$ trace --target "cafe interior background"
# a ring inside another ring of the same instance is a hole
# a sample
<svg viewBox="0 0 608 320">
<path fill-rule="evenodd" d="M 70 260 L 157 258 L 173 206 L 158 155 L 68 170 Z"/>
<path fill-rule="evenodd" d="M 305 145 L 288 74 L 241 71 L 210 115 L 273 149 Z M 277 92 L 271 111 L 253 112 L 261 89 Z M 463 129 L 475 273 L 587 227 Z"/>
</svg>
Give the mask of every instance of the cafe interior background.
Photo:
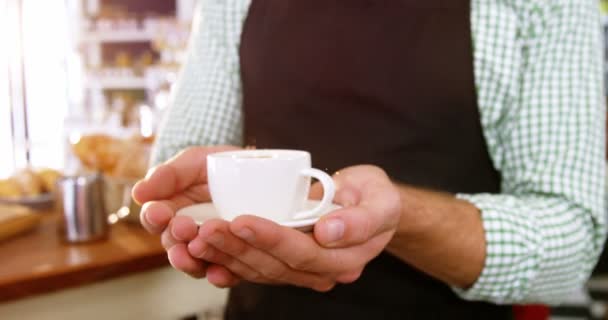
<svg viewBox="0 0 608 320">
<path fill-rule="evenodd" d="M 157 237 L 146 234 L 138 223 L 138 207 L 127 197 L 132 183 L 145 174 L 150 150 L 162 113 L 169 107 L 171 94 L 185 55 L 197 0 L 0 0 L 0 319 L 220 319 L 227 291 L 213 288 L 204 280 L 193 280 L 171 269 Z M 57 204 L 59 176 L 101 172 L 105 182 L 99 195 L 81 201 L 103 201 L 109 220 L 109 232 L 94 230 L 83 238 L 68 238 Z M 603 260 L 585 289 L 573 291 L 572 299 L 560 307 L 529 306 L 517 308 L 518 319 L 607 319 L 608 277 L 603 277 Z M 602 1 L 602 5 L 608 26 L 608 1 Z"/>
</svg>

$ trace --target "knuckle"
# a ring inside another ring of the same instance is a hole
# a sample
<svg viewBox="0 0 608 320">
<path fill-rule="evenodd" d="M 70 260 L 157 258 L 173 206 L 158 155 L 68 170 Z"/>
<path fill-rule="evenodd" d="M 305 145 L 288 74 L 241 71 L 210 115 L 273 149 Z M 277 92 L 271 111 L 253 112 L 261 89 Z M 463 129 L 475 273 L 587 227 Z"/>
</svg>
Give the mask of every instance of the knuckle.
<svg viewBox="0 0 608 320">
<path fill-rule="evenodd" d="M 309 270 L 313 265 L 316 261 L 317 257 L 317 253 L 310 253 L 312 254 L 307 254 L 299 256 L 295 259 L 289 262 L 288 265 L 291 268 L 297 270 Z"/>
</svg>

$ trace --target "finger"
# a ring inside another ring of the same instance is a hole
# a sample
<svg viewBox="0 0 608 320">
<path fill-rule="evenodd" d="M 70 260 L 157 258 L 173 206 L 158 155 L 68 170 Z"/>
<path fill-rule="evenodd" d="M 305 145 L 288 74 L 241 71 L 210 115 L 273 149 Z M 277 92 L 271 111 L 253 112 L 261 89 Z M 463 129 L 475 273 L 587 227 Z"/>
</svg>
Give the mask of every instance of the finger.
<svg viewBox="0 0 608 320">
<path fill-rule="evenodd" d="M 335 196 L 334 197 L 333 202 L 342 206 L 343 207 L 347 207 L 354 206 L 359 204 L 361 200 L 361 193 L 356 189 L 347 185 L 336 190 Z"/>
<path fill-rule="evenodd" d="M 212 246 L 207 245 L 203 252 L 195 257 L 210 263 L 223 266 L 235 275 L 250 282 L 265 283 L 270 283 L 264 279 L 260 273 L 252 269 L 247 265 L 227 254 L 219 250 Z M 190 245 L 189 247 L 189 253 L 190 251 Z"/>
<path fill-rule="evenodd" d="M 140 214 L 140 223 L 147 231 L 151 233 L 158 234 L 164 231 L 173 216 L 173 209 L 165 202 L 154 201 L 152 202 L 148 202 L 143 205 Z"/>
<path fill-rule="evenodd" d="M 335 211 L 324 216 L 314 226 L 314 236 L 318 243 L 327 248 L 343 248 L 363 244 L 374 237 L 392 229 L 399 219 L 400 213 L 400 199 L 397 191 L 388 180 L 386 183 L 366 182 L 358 189 L 348 186 L 342 189 L 336 197 L 338 202 L 345 204 L 356 204 L 356 206 L 348 207 Z"/>
<path fill-rule="evenodd" d="M 205 251 L 201 259 L 210 263 L 223 266 L 233 274 L 246 281 L 263 284 L 287 284 L 302 287 L 310 288 L 317 291 L 328 291 L 334 287 L 335 281 L 330 278 L 303 272 L 298 272 L 291 270 L 286 266 L 278 268 L 272 264 L 276 261 L 263 261 L 266 259 L 256 257 L 256 253 L 251 253 L 245 252 L 241 259 L 245 261 L 257 263 L 264 266 L 257 266 L 251 267 L 240 260 L 210 245 Z M 263 255 L 259 250 L 249 246 L 247 250 L 257 251 Z M 249 258 L 254 258 L 255 260 L 248 261 Z M 255 270 L 251 268 L 261 268 Z"/>
<path fill-rule="evenodd" d="M 198 230 L 197 235 L 188 245 L 188 249 L 191 255 L 202 259 L 206 251 L 210 248 L 209 239 L 209 234 L 217 230 L 227 229 L 229 222 L 221 219 L 208 219 L 204 224 L 200 226 Z"/>
<path fill-rule="evenodd" d="M 188 250 L 192 256 L 201 259 L 208 263 L 222 266 L 229 270 L 232 274 L 242 279 L 252 282 L 266 284 L 281 284 L 278 282 L 265 278 L 259 273 L 237 259 L 209 245 L 203 240 L 199 238 L 196 238 L 188 244 Z M 198 254 L 194 254 L 191 252 L 201 252 Z"/>
<path fill-rule="evenodd" d="M 209 191 L 207 185 L 199 185 L 188 189 L 184 192 L 173 197 L 169 200 L 145 202 L 140 213 L 140 222 L 145 229 L 152 233 L 161 233 L 167 226 L 169 222 L 174 216 L 179 209 L 197 203 L 210 201 Z"/>
<path fill-rule="evenodd" d="M 170 230 L 170 228 L 167 228 L 166 230 L 162 232 L 161 237 L 161 244 L 164 249 L 168 251 L 171 248 L 176 245 L 181 243 L 183 244 L 184 242 L 179 241 L 174 238 Z"/>
<path fill-rule="evenodd" d="M 321 200 L 323 196 L 323 187 L 321 183 L 317 182 L 313 184 L 312 183 L 309 193 L 309 199 L 317 200 Z"/>
<path fill-rule="evenodd" d="M 353 246 L 365 244 L 371 239 L 391 230 L 391 226 L 395 224 L 398 218 L 391 216 L 397 216 L 391 213 L 387 213 L 373 214 L 365 208 L 361 207 L 351 207 L 338 210 L 328 214 L 320 219 L 314 226 L 314 236 L 318 243 L 327 248 L 348 248 Z"/>
<path fill-rule="evenodd" d="M 286 283 L 298 286 L 312 288 L 318 290 L 325 290 L 333 285 L 333 281 L 325 277 L 315 274 L 293 270 L 281 261 L 262 251 L 250 245 L 233 235 L 229 229 L 229 224 L 224 221 L 218 220 L 212 220 L 204 224 L 199 231 L 199 240 L 208 242 L 203 258 L 204 259 L 227 266 L 230 270 L 248 281 L 263 283 L 271 282 L 280 283 Z M 191 253 L 198 254 L 198 252 L 192 252 Z M 248 268 L 243 268 L 244 264 Z"/>
<path fill-rule="evenodd" d="M 185 223 L 186 224 L 190 223 L 181 219 L 176 219 L 174 218 L 169 221 L 167 228 L 162 232 L 161 237 L 161 244 L 165 250 L 168 250 L 174 246 L 178 244 L 183 244 L 187 243 L 190 239 L 184 240 L 178 239 L 174 236 L 173 229 L 175 229 L 174 225 L 176 222 L 179 224 Z M 188 229 L 188 227 L 183 225 L 176 228 Z M 196 229 L 193 233 L 196 234 Z M 189 233 L 193 231 L 187 231 Z M 191 235 L 190 238 L 194 238 Z M 185 217 L 180 217 L 183 218 Z"/>
<path fill-rule="evenodd" d="M 338 279 L 342 275 L 361 271 L 363 266 L 380 253 L 392 235 L 388 232 L 383 233 L 371 239 L 364 244 L 346 248 L 327 249 L 320 246 L 311 236 L 292 229 L 280 226 L 270 221 L 254 216 L 241 216 L 233 221 L 230 226 L 231 232 L 253 246 L 265 252 L 288 265 L 291 269 L 327 275 L 332 274 L 334 279 Z"/>
<path fill-rule="evenodd" d="M 399 211 L 400 196 L 396 188 L 383 170 L 377 167 L 368 165 L 362 165 L 347 168 L 338 172 L 334 175 L 335 184 L 341 187 L 337 189 L 349 188 L 359 193 L 360 200 L 359 205 L 374 209 L 381 212 L 390 212 Z"/>
<path fill-rule="evenodd" d="M 363 271 L 364 267 L 364 266 L 360 267 L 360 268 L 350 272 L 347 272 L 337 276 L 336 278 L 336 282 L 346 284 L 354 282 L 359 279 Z"/>
<path fill-rule="evenodd" d="M 141 204 L 149 201 L 167 199 L 195 184 L 204 184 L 206 181 L 207 170 L 206 161 L 206 156 L 211 153 L 236 149 L 235 147 L 221 146 L 215 147 L 191 147 L 181 152 L 166 162 L 150 170 L 144 179 L 140 181 L 134 186 L 132 194 L 134 199 Z"/>
<path fill-rule="evenodd" d="M 208 266 L 207 273 L 207 279 L 210 283 L 219 288 L 227 288 L 236 286 L 241 280 L 224 267 L 219 265 L 212 264 Z"/>
<path fill-rule="evenodd" d="M 206 273 L 205 264 L 200 260 L 195 259 L 191 257 L 187 251 L 186 245 L 182 243 L 183 244 L 177 244 L 170 248 L 167 252 L 169 261 L 174 268 L 183 272 L 195 278 L 200 278 L 204 277 Z"/>
<path fill-rule="evenodd" d="M 252 246 L 267 253 L 277 259 L 283 262 L 292 269 L 300 271 L 307 271 L 317 273 L 330 273 L 343 270 L 340 262 L 333 259 L 331 252 L 317 245 L 315 240 L 310 236 L 296 230 L 280 226 L 273 222 L 258 217 L 245 215 L 237 218 L 230 224 L 230 230 L 233 234 Z"/>
<path fill-rule="evenodd" d="M 189 242 L 187 247 L 190 255 L 208 262 L 224 266 L 232 272 L 240 277 L 249 281 L 256 281 L 256 282 L 262 278 L 260 274 L 245 264 L 225 253 L 215 248 L 206 241 L 206 237 L 201 235 L 196 237 Z M 223 224 L 227 224 L 227 222 L 219 219 L 206 221 L 205 226 L 212 224 L 218 225 Z M 223 239 L 218 240 L 223 242 Z"/>
<path fill-rule="evenodd" d="M 360 199 L 360 193 L 354 188 L 348 184 L 342 182 L 343 179 L 340 179 L 340 171 L 334 175 L 334 184 L 336 188 L 336 192 L 333 201 L 334 203 L 339 204 L 343 206 L 350 206 L 354 205 L 358 203 Z M 317 182 L 311 186 L 309 194 L 309 198 L 316 200 L 321 200 L 323 196 L 323 187 L 321 183 Z"/>
<path fill-rule="evenodd" d="M 177 216 L 172 219 L 170 232 L 173 238 L 179 241 L 186 242 L 190 241 L 196 237 L 198 229 L 197 225 L 191 217 L 181 216 Z"/>
<path fill-rule="evenodd" d="M 335 248 L 339 247 L 344 248 L 353 246 L 363 244 L 380 233 L 385 232 L 388 226 L 385 227 L 384 215 L 380 214 L 373 214 L 363 207 L 349 207 L 332 212 L 321 218 L 314 226 L 314 236 L 318 243 L 327 248 Z"/>
</svg>

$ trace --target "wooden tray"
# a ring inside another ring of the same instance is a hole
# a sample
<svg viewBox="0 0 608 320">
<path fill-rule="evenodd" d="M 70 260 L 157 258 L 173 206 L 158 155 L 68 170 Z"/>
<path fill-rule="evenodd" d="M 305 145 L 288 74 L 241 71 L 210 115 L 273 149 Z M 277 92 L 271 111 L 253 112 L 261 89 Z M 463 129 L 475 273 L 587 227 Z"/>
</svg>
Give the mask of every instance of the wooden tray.
<svg viewBox="0 0 608 320">
<path fill-rule="evenodd" d="M 26 207 L 14 205 L 6 205 L 0 204 L 0 241 L 7 239 L 32 229 L 38 225 L 40 221 L 40 215 Z"/>
</svg>

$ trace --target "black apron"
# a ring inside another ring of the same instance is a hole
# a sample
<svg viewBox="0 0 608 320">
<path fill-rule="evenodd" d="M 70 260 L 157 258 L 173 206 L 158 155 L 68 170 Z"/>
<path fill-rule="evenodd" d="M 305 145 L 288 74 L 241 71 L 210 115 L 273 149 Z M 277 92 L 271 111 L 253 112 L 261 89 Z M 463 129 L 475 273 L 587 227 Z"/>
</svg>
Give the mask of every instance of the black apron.
<svg viewBox="0 0 608 320">
<path fill-rule="evenodd" d="M 392 179 L 411 185 L 457 193 L 499 192 L 500 176 L 492 166 L 482 133 L 475 89 L 470 21 L 469 0 L 253 0 L 243 30 L 240 51 L 246 143 L 261 148 L 287 148 L 311 151 L 314 166 L 331 172 L 355 164 L 372 164 L 382 167 Z M 269 286 L 245 283 L 231 290 L 226 313 L 228 319 L 510 319 L 510 307 L 461 300 L 443 283 L 413 268 L 387 253 L 383 253 L 368 264 L 359 280 L 351 284 L 341 285 L 326 293 L 288 286 Z"/>
</svg>

